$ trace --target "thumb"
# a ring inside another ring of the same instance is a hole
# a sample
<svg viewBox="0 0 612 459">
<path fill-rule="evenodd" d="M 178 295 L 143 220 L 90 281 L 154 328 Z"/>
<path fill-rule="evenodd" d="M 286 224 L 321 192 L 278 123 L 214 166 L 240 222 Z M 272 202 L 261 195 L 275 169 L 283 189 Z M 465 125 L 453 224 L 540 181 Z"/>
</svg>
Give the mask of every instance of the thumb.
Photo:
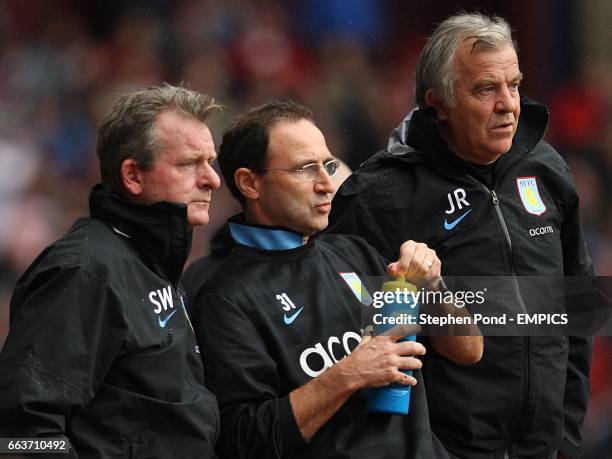
<svg viewBox="0 0 612 459">
<path fill-rule="evenodd" d="M 395 261 L 397 262 L 390 263 L 387 267 L 387 274 L 390 276 L 396 277 L 398 275 L 399 271 L 399 262 Z"/>
</svg>

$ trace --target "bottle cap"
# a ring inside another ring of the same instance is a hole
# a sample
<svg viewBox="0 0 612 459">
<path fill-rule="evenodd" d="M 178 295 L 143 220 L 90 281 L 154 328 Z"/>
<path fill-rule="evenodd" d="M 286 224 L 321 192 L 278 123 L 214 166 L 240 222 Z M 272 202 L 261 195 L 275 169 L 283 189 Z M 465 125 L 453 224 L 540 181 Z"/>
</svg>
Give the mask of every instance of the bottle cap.
<svg viewBox="0 0 612 459">
<path fill-rule="evenodd" d="M 405 281 L 405 276 L 396 276 L 395 280 L 384 282 L 382 286 L 382 291 L 397 291 L 398 289 L 401 291 L 407 290 L 408 291 L 417 291 L 417 287 L 414 285 Z"/>
</svg>

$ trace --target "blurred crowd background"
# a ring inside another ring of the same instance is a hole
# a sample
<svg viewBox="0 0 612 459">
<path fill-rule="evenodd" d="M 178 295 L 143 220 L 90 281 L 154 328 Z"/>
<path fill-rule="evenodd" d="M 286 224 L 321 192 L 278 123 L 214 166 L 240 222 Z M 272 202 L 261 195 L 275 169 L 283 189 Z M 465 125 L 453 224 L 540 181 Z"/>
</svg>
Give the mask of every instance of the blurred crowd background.
<svg viewBox="0 0 612 459">
<path fill-rule="evenodd" d="M 425 37 L 437 22 L 460 9 L 483 11 L 504 16 L 516 31 L 521 69 L 525 76 L 522 93 L 551 107 L 551 122 L 546 137 L 569 162 L 581 197 L 581 212 L 598 275 L 612 276 L 612 2 L 605 0 L 426 1 L 384 0 L 180 0 L 125 1 L 121 0 L 0 0 L 0 348 L 8 330 L 8 308 L 14 283 L 43 247 L 63 234 L 76 217 L 86 215 L 89 188 L 99 180 L 95 146 L 97 126 L 119 94 L 144 85 L 186 82 L 191 88 L 212 94 L 226 109 L 210 123 L 218 146 L 223 127 L 240 111 L 267 100 L 292 98 L 313 107 L 332 152 L 353 168 L 386 145 L 387 136 L 413 105 L 414 66 Z M 586 425 L 587 458 L 612 458 L 612 338 L 597 337 L 592 376 L 592 399 Z M 214 193 L 210 225 L 196 231 L 193 257 L 208 254 L 210 236 L 238 207 L 224 188 Z"/>
</svg>

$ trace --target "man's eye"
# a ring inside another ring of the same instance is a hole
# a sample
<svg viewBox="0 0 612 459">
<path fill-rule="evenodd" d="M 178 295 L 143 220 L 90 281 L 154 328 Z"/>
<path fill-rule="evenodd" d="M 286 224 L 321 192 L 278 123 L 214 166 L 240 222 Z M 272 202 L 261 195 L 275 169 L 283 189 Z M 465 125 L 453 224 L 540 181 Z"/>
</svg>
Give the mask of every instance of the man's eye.
<svg viewBox="0 0 612 459">
<path fill-rule="evenodd" d="M 195 161 L 186 161 L 188 162 L 179 163 L 178 167 L 181 169 L 185 170 L 189 170 L 194 168 L 195 166 L 196 168 L 197 162 Z"/>
<path fill-rule="evenodd" d="M 518 91 L 520 87 L 520 83 L 516 82 L 518 83 L 513 83 L 509 85 L 510 90 L 513 91 Z"/>
<path fill-rule="evenodd" d="M 485 86 L 487 87 L 482 87 L 479 91 L 480 93 L 485 94 L 490 94 L 494 92 L 495 90 L 495 88 L 491 86 Z"/>
<path fill-rule="evenodd" d="M 216 163 L 216 158 L 211 158 L 207 160 L 208 164 L 212 166 Z"/>
</svg>

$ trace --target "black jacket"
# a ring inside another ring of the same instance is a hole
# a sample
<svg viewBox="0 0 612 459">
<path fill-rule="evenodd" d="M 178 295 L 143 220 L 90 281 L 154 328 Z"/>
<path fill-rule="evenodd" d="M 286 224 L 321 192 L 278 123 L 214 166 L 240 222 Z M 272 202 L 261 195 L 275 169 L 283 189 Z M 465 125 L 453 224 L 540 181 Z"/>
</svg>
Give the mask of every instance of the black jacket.
<svg viewBox="0 0 612 459">
<path fill-rule="evenodd" d="M 189 314 L 191 314 L 193 306 L 199 294 L 199 290 L 214 273 L 228 255 L 235 244 L 230 233 L 228 224 L 226 223 L 217 230 L 213 236 L 210 243 L 210 254 L 200 258 L 193 262 L 185 271 L 182 280 L 188 299 L 187 305 Z"/>
<path fill-rule="evenodd" d="M 356 273 L 366 286 L 372 280 L 368 277 L 385 275 L 385 261 L 360 238 L 334 235 L 324 235 L 318 239 L 282 250 L 273 250 L 237 245 L 199 292 L 192 319 L 203 353 L 208 385 L 219 399 L 222 423 L 218 452 L 223 458 L 336 458 L 425 459 L 449 457 L 431 432 L 423 384 L 418 384 L 412 390 L 409 416 L 369 414 L 366 407 L 366 390 L 355 393 L 314 436 L 308 444 L 304 441 L 295 420 L 289 399 L 289 392 L 306 383 L 352 351 L 361 339 L 361 313 L 365 309 L 340 273 Z M 240 226 L 257 232 L 258 242 L 266 238 L 267 228 Z M 415 370 L 415 377 L 421 383 L 421 373 Z M 381 287 L 369 285 L 369 292 Z"/>
<path fill-rule="evenodd" d="M 387 258 L 394 258 L 402 242 L 408 239 L 424 242 L 437 251 L 445 276 L 508 276 L 513 285 L 508 291 L 508 307 L 527 311 L 546 300 L 543 292 L 532 292 L 528 295 L 521 289 L 520 276 L 592 276 L 592 269 L 580 226 L 577 194 L 567 166 L 554 149 L 542 139 L 548 119 L 546 108 L 525 99 L 512 148 L 489 169 L 475 167 L 455 156 L 440 135 L 434 109 L 423 109 L 413 112 L 394 132 L 387 151 L 376 154 L 344 183 L 333 201 L 330 231 L 361 235 Z M 587 404 L 591 344 L 589 339 L 570 337 L 485 337 L 484 357 L 476 366 L 458 367 L 432 350 L 425 359 L 424 369 L 432 427 L 449 450 L 464 458 L 502 458 L 506 450 L 511 457 L 543 458 L 560 448 L 570 458 L 580 456 L 581 427 Z M 519 191 L 526 183 L 530 191 Z"/>
<path fill-rule="evenodd" d="M 79 219 L 65 236 L 46 249 L 18 281 L 11 303 L 11 328 L 0 358 L 0 437 L 42 437 L 67 435 L 73 447 L 70 457 L 93 458 L 203 458 L 212 456 L 218 425 L 218 410 L 215 397 L 204 387 L 202 364 L 196 340 L 179 293 L 179 278 L 190 247 L 191 234 L 188 230 L 186 206 L 162 202 L 148 207 L 128 202 L 97 188 L 93 190 L 90 199 L 91 218 Z"/>
</svg>

